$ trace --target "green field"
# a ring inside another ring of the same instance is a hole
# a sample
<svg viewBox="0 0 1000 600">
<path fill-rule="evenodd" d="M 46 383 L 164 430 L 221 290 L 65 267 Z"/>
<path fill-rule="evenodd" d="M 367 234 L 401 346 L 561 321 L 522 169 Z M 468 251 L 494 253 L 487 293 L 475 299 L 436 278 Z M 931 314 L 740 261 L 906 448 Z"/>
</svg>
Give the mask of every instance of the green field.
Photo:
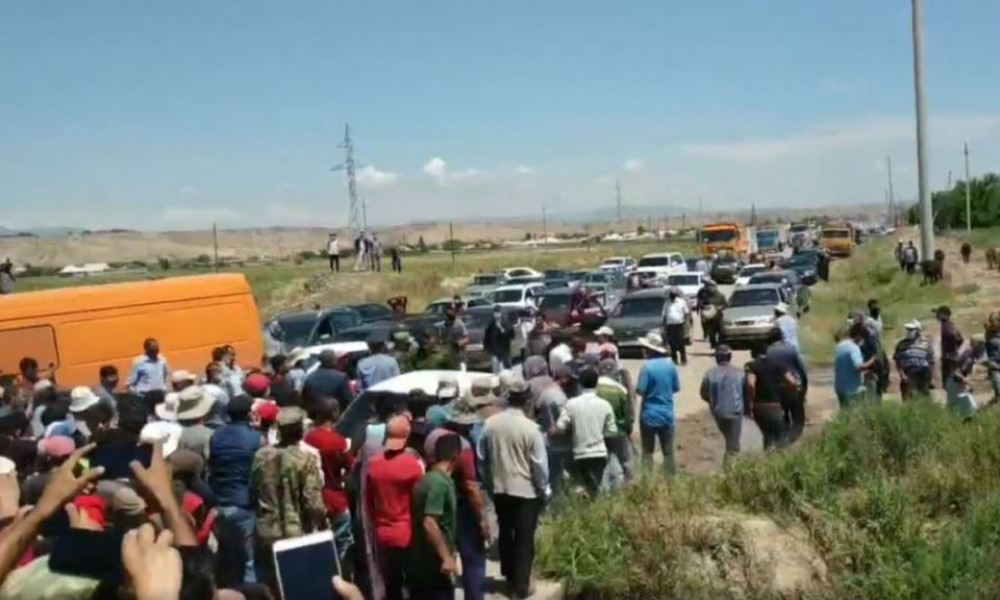
<svg viewBox="0 0 1000 600">
<path fill-rule="evenodd" d="M 226 270 L 244 273 L 253 289 L 262 317 L 266 318 L 284 310 L 362 301 L 382 302 L 396 294 L 410 297 L 410 311 L 420 311 L 427 302 L 450 294 L 464 286 L 469 277 L 480 272 L 492 272 L 504 267 L 527 266 L 541 270 L 548 268 L 582 269 L 595 267 L 606 257 L 621 255 L 638 257 L 651 252 L 677 251 L 693 257 L 698 250 L 692 241 L 598 244 L 588 247 L 553 247 L 549 249 L 481 251 L 465 251 L 454 254 L 439 252 L 403 256 L 404 273 L 400 275 L 391 274 L 388 258 L 384 259 L 382 273 L 353 273 L 351 259 L 342 258 L 342 274 L 331 277 L 325 259 L 254 264 Z M 31 277 L 18 279 L 18 292 L 209 273 L 212 268 L 172 268 L 166 271 L 154 268 L 147 271 L 130 271 L 87 278 Z"/>
</svg>

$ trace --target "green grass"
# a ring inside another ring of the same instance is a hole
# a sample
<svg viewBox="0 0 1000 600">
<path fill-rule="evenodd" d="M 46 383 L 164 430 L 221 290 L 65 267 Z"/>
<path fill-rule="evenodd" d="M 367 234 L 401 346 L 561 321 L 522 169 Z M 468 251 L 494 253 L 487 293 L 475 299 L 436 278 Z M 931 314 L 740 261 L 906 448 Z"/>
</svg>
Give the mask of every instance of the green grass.
<svg viewBox="0 0 1000 600">
<path fill-rule="evenodd" d="M 960 231 L 953 231 L 951 235 L 962 241 L 968 241 L 973 248 L 973 253 L 983 253 L 986 249 L 1000 247 L 1000 227 L 993 227 L 989 228 L 974 229 L 970 232 Z"/>
<path fill-rule="evenodd" d="M 471 276 L 479 272 L 493 272 L 505 267 L 526 266 L 541 270 L 549 268 L 578 269 L 596 267 L 604 258 L 617 255 L 629 255 L 637 258 L 650 252 L 677 251 L 693 256 L 696 251 L 695 243 L 688 241 L 676 242 L 599 244 L 588 247 L 556 247 L 549 249 L 457 252 L 453 260 L 451 253 L 438 252 L 403 256 L 404 272 L 400 277 L 391 273 L 387 256 L 381 273 L 353 273 L 351 259 L 342 259 L 342 275 L 331 277 L 325 260 L 249 264 L 234 270 L 245 274 L 252 288 L 262 316 L 267 317 L 284 310 L 367 301 L 382 302 L 395 295 L 409 296 L 411 311 L 420 311 L 429 302 L 460 290 Z M 211 269 L 172 269 L 165 271 L 153 268 L 148 271 L 131 271 L 88 278 L 37 277 L 18 279 L 18 291 L 27 291 L 209 273 Z"/>
<path fill-rule="evenodd" d="M 811 365 L 825 366 L 832 364 L 835 345 L 834 336 L 844 325 L 850 311 L 856 309 L 865 310 L 869 299 L 878 299 L 883 310 L 884 333 L 883 342 L 890 351 L 902 334 L 902 324 L 915 318 L 926 323 L 932 321 L 931 308 L 952 301 L 955 291 L 942 284 L 927 286 L 921 284 L 922 276 L 902 273 L 893 256 L 894 241 L 887 239 L 879 239 L 858 247 L 851 259 L 833 261 L 830 282 L 813 287 L 812 306 L 810 314 L 805 318 L 800 334 Z"/>
<path fill-rule="evenodd" d="M 827 583 L 801 594 L 803 598 L 848 598 L 860 600 L 995 599 L 1000 591 L 1000 480 L 1000 411 L 987 411 L 965 424 L 941 407 L 923 403 L 862 408 L 836 418 L 822 435 L 795 451 L 741 459 L 720 476 L 679 478 L 671 482 L 649 480 L 590 504 L 573 504 L 543 525 L 538 563 L 543 575 L 564 581 L 571 596 L 593 598 L 773 598 L 776 594 L 766 581 L 752 576 L 766 571 L 748 548 L 750 540 L 728 521 L 708 518 L 718 514 L 766 515 L 787 527 L 804 531 L 828 567 Z M 705 578 L 704 556 L 737 572 Z"/>
</svg>

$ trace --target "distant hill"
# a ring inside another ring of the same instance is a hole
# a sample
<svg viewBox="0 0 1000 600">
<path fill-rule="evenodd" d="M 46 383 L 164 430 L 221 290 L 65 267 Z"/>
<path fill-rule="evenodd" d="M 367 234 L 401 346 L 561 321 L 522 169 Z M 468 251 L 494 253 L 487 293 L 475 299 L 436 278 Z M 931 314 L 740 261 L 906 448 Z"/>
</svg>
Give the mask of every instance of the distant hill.
<svg viewBox="0 0 1000 600">
<path fill-rule="evenodd" d="M 4 226 L 0 226 L 0 237 L 27 237 L 50 238 L 56 238 L 65 237 L 71 234 L 83 231 L 77 228 L 62 226 L 51 226 L 21 229 L 12 229 Z"/>
</svg>

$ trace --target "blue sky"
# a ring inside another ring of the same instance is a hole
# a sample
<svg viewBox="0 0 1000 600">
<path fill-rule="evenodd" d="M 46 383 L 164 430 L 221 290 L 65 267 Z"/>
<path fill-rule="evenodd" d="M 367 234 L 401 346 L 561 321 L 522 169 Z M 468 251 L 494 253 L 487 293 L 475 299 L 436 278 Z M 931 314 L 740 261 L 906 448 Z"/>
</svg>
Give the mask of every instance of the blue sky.
<svg viewBox="0 0 1000 600">
<path fill-rule="evenodd" d="M 719 0 L 706 2 L 558 0 L 333 1 L 185 0 L 158 3 L 129 0 L 0 0 L 0 225 L 63 225 L 155 229 L 288 224 L 344 225 L 347 213 L 343 176 L 327 169 L 342 160 L 336 145 L 348 120 L 355 134 L 361 183 L 372 223 L 532 214 L 611 205 L 614 178 L 621 177 L 626 203 L 694 207 L 701 196 L 707 211 L 738 206 L 820 205 L 884 200 L 884 156 L 892 153 L 899 196 L 915 196 L 910 6 L 907 0 Z M 974 173 L 1000 168 L 1000 45 L 995 43 L 1000 4 L 992 0 L 927 0 L 926 27 L 932 182 L 943 187 L 950 169 L 961 176 L 961 142 L 972 142 Z"/>
</svg>

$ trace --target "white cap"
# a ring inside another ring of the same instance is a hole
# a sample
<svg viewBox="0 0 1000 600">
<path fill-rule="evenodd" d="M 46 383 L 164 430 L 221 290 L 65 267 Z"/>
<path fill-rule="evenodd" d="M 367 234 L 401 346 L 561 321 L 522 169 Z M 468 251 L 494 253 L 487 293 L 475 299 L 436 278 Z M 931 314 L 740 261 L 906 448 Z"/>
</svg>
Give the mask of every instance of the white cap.
<svg viewBox="0 0 1000 600">
<path fill-rule="evenodd" d="M 183 370 L 179 370 L 171 373 L 171 382 L 175 384 L 179 383 L 188 382 L 197 382 L 197 376 L 189 371 Z"/>
<path fill-rule="evenodd" d="M 614 330 L 608 326 L 604 325 L 597 329 L 594 333 L 597 336 L 601 336 L 614 337 Z"/>
<path fill-rule="evenodd" d="M 71 392 L 71 399 L 69 409 L 70 413 L 80 413 L 88 410 L 100 402 L 99 398 L 89 387 L 83 386 L 77 386 Z"/>
<path fill-rule="evenodd" d="M 783 302 L 779 302 L 775 307 L 775 311 L 783 314 L 787 314 L 788 312 L 788 306 L 787 304 Z"/>
<path fill-rule="evenodd" d="M 910 330 L 922 330 L 922 323 L 918 320 L 915 319 L 909 322 L 904 325 L 905 329 Z"/>
</svg>

